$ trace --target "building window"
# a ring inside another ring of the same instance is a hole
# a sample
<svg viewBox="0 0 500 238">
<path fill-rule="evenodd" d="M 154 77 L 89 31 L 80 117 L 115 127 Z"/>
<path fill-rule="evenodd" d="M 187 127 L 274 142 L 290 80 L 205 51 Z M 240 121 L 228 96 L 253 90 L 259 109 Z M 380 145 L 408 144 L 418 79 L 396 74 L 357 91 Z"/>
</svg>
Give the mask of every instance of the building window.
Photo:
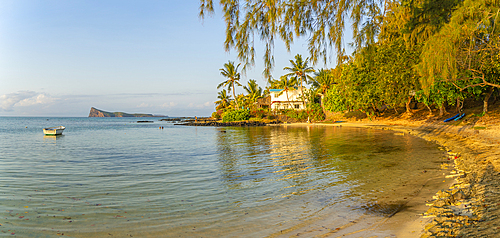
<svg viewBox="0 0 500 238">
<path fill-rule="evenodd" d="M 299 109 L 301 107 L 297 104 L 293 105 L 295 106 L 295 109 Z"/>
</svg>

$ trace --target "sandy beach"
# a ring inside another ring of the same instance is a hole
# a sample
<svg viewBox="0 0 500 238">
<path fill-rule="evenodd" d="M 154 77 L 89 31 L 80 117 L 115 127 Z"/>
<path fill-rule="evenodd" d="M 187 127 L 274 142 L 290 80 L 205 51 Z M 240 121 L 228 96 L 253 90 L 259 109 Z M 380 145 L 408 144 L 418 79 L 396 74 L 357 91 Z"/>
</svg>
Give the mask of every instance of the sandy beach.
<svg viewBox="0 0 500 238">
<path fill-rule="evenodd" d="M 375 227 L 371 226 L 361 231 L 353 231 L 355 236 L 378 237 L 378 231 L 391 230 L 391 237 L 492 237 L 500 233 L 500 179 L 498 170 L 500 150 L 500 126 L 495 125 L 495 120 L 488 121 L 486 117 L 472 125 L 449 125 L 439 122 L 430 123 L 423 121 L 396 120 L 350 121 L 342 123 L 325 124 L 321 123 L 304 123 L 284 124 L 288 126 L 335 126 L 375 128 L 383 130 L 392 130 L 398 133 L 410 134 L 438 144 L 444 147 L 448 150 L 450 168 L 442 176 L 435 178 L 430 178 L 422 192 L 406 204 L 412 209 L 403 209 Z M 336 237 L 335 231 L 325 237 Z"/>
</svg>

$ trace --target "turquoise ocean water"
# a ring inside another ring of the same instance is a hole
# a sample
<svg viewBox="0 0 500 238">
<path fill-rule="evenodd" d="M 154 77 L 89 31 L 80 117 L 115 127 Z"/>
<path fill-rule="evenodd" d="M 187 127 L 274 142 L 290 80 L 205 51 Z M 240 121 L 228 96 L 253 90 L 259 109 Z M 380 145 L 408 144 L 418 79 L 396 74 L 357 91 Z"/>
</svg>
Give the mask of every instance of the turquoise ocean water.
<svg viewBox="0 0 500 238">
<path fill-rule="evenodd" d="M 267 237 L 290 236 L 296 234 L 325 235 L 339 230 L 355 221 L 383 219 L 404 206 L 405 199 L 420 189 L 427 172 L 437 171 L 444 154 L 437 145 L 412 136 L 402 136 L 389 131 L 325 126 L 294 127 L 280 126 L 237 128 L 187 127 L 164 122 L 137 123 L 138 118 L 26 118 L 0 117 L 0 236 L 39 237 Z M 64 135 L 56 137 L 43 135 L 42 127 L 65 125 Z"/>
</svg>

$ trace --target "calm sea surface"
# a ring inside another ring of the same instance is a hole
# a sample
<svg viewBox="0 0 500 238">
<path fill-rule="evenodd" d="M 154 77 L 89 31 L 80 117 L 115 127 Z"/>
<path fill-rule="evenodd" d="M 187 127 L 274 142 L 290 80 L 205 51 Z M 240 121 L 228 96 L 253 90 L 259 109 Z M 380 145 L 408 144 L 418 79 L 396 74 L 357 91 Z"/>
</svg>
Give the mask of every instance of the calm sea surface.
<svg viewBox="0 0 500 238">
<path fill-rule="evenodd" d="M 289 236 L 301 233 L 320 235 L 334 232 L 363 219 L 382 219 L 394 213 L 405 203 L 405 199 L 417 193 L 426 179 L 424 171 L 437 171 L 444 155 L 437 145 L 408 135 L 402 136 L 389 131 L 325 126 L 295 127 L 285 126 L 238 128 L 186 127 L 156 120 L 152 123 L 136 123 L 137 118 L 22 118 L 0 117 L 0 236 L 43 237 L 211 237 L 266 237 Z M 42 127 L 66 125 L 63 136 L 43 136 Z"/>
</svg>

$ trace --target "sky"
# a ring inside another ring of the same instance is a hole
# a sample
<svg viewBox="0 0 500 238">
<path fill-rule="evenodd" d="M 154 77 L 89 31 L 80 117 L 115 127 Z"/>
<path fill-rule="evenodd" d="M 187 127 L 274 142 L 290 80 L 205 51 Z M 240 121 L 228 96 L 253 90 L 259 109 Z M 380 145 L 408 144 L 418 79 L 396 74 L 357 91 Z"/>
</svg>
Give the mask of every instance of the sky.
<svg viewBox="0 0 500 238">
<path fill-rule="evenodd" d="M 114 0 L 74 0 L 70 1 L 50 0 L 1 0 L 0 5 L 0 116 L 87 117 L 91 107 L 111 112 L 146 113 L 171 116 L 210 116 L 214 110 L 218 92 L 217 85 L 225 80 L 219 69 L 229 60 L 238 62 L 236 52 L 226 52 L 224 48 L 225 26 L 220 10 L 216 9 L 216 14 L 203 20 L 198 17 L 199 0 L 150 0 L 146 1 Z M 281 42 L 276 42 L 274 78 L 284 74 L 283 68 L 290 65 L 289 61 L 297 54 L 308 56 L 306 43 L 303 39 L 297 41 L 288 53 Z M 255 79 L 263 89 L 266 85 L 266 79 L 262 76 L 263 64 L 263 45 L 256 44 L 256 66 L 241 77 L 241 83 L 246 85 L 249 79 Z M 239 87 L 237 93 L 245 92 Z"/>
</svg>

